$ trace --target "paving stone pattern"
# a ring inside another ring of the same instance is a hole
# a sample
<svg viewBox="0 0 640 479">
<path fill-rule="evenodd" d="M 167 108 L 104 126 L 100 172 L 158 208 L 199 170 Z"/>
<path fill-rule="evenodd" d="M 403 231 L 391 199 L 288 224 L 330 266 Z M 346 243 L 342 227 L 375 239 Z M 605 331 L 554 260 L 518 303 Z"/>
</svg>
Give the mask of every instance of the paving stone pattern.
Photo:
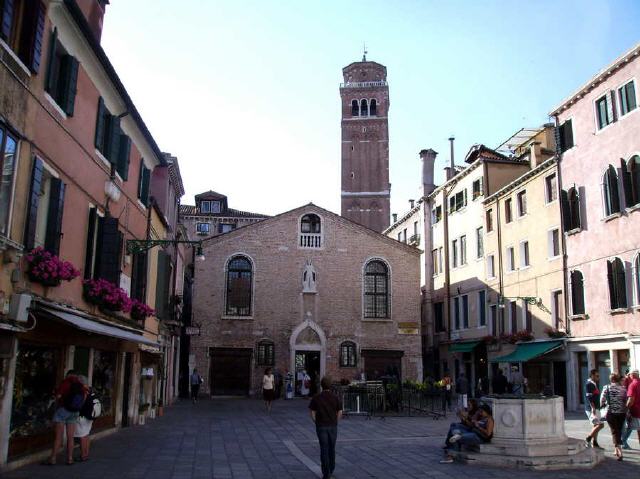
<svg viewBox="0 0 640 479">
<path fill-rule="evenodd" d="M 266 416 L 261 401 L 237 399 L 218 399 L 193 405 L 186 401 L 165 409 L 165 417 L 147 421 L 146 425 L 125 429 L 93 443 L 90 462 L 67 465 L 47 466 L 33 465 L 2 475 L 6 479 L 60 478 L 149 479 L 219 479 L 318 478 L 319 449 L 305 400 L 277 401 L 271 416 Z M 437 421 L 427 418 L 393 418 L 368 420 L 361 417 L 352 417 L 341 422 L 339 433 L 336 479 L 383 478 L 437 478 L 441 479 L 467 477 L 482 479 L 514 477 L 513 470 L 458 464 L 440 464 L 443 437 L 452 418 Z M 595 469 L 586 471 L 516 472 L 518 478 L 586 479 L 618 476 L 626 478 L 640 477 L 640 452 L 636 436 L 632 442 L 633 449 L 622 464 L 613 460 L 610 435 L 604 430 L 600 442 L 607 450 L 607 460 Z M 585 417 L 573 414 L 567 421 L 567 431 L 574 437 L 585 437 L 588 427 Z"/>
</svg>

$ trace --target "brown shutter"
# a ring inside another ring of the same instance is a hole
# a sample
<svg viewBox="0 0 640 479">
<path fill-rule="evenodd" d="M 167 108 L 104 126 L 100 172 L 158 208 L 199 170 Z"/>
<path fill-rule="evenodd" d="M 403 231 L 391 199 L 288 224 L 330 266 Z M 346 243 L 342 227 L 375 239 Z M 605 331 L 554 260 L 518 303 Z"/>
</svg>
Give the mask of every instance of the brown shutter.
<svg viewBox="0 0 640 479">
<path fill-rule="evenodd" d="M 87 279 L 93 278 L 93 262 L 94 258 L 96 225 L 97 215 L 97 209 L 93 206 L 89 211 L 89 217 L 88 221 L 86 251 L 85 257 L 84 278 Z"/>
<path fill-rule="evenodd" d="M 1 22 L 0 29 L 0 37 L 6 41 L 10 38 L 13 23 L 13 19 L 15 12 L 14 4 L 14 0 L 4 0 L 2 7 L 0 22 Z"/>
<path fill-rule="evenodd" d="M 30 192 L 27 207 L 27 214 L 24 240 L 24 244 L 27 251 L 29 251 L 33 249 L 35 245 L 35 238 L 37 226 L 37 216 L 44 169 L 43 161 L 39 157 L 34 157 L 32 171 Z"/>
<path fill-rule="evenodd" d="M 23 26 L 18 51 L 19 56 L 27 65 L 33 73 L 38 73 L 40 65 L 46 13 L 46 7 L 43 2 L 36 0 L 30 0 L 24 4 Z"/>
<path fill-rule="evenodd" d="M 74 112 L 74 108 L 77 89 L 77 79 L 79 67 L 79 63 L 72 55 L 65 55 L 62 60 L 62 64 L 61 73 L 65 73 L 61 83 L 65 86 L 64 98 L 61 106 L 68 116 L 73 116 Z"/>
<path fill-rule="evenodd" d="M 50 181 L 50 196 L 45 241 L 45 249 L 55 255 L 59 255 L 60 242 L 62 234 L 62 225 L 64 205 L 65 189 L 65 184 L 59 179 L 53 177 Z"/>
<path fill-rule="evenodd" d="M 121 234 L 118 229 L 118 219 L 110 217 L 100 218 L 100 223 L 98 241 L 97 264 L 97 270 L 96 277 L 105 279 L 118 286 L 119 286 L 120 276 Z"/>
</svg>

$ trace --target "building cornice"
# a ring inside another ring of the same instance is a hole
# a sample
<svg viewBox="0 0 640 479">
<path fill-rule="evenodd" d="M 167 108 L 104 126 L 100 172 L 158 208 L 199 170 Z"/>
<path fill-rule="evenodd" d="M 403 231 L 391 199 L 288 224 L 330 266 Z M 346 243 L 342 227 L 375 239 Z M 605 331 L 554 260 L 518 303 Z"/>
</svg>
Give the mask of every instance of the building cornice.
<svg viewBox="0 0 640 479">
<path fill-rule="evenodd" d="M 535 168 L 528 171 L 488 197 L 483 200 L 483 204 L 488 204 L 512 191 L 530 179 L 543 172 L 557 163 L 555 155 L 554 157 L 547 159 Z"/>
</svg>

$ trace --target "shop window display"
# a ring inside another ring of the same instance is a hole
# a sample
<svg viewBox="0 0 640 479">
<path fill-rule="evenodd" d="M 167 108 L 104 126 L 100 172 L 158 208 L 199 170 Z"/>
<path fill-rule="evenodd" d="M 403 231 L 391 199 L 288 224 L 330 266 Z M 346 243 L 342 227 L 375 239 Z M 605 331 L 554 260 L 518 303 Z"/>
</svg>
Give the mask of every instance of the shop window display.
<svg viewBox="0 0 640 479">
<path fill-rule="evenodd" d="M 104 351 L 94 350 L 92 380 L 92 387 L 101 402 L 102 408 L 102 415 L 98 420 L 97 427 L 113 425 L 115 413 L 115 402 L 116 394 L 115 387 L 116 383 L 115 379 L 116 371 L 117 353 Z"/>
<path fill-rule="evenodd" d="M 51 421 L 55 407 L 55 398 L 56 378 L 61 376 L 58 371 L 60 354 L 58 349 L 49 347 L 20 344 L 17 358 L 10 430 L 9 456 L 15 456 L 45 448 L 50 446 L 52 427 Z"/>
</svg>

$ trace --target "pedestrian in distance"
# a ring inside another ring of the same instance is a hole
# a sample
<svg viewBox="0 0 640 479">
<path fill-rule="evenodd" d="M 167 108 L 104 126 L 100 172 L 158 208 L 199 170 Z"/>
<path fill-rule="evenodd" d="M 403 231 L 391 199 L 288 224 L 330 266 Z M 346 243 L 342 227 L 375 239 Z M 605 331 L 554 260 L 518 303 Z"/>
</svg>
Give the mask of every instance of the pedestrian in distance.
<svg viewBox="0 0 640 479">
<path fill-rule="evenodd" d="M 74 464 L 73 459 L 74 437 L 78 416 L 87 395 L 87 389 L 80 381 L 74 370 L 69 370 L 64 379 L 55 392 L 56 409 L 53 416 L 54 430 L 54 441 L 51 453 L 49 459 L 42 464 L 47 465 L 55 465 L 57 454 L 62 444 L 64 434 L 66 429 L 66 449 L 67 457 L 66 464 L 70 465 Z"/>
<path fill-rule="evenodd" d="M 194 368 L 190 378 L 191 390 L 191 397 L 194 404 L 197 402 L 200 387 L 203 382 L 202 376 L 198 373 L 197 368 Z"/>
<path fill-rule="evenodd" d="M 331 379 L 326 376 L 321 379 L 321 385 L 322 391 L 314 396 L 309 404 L 310 414 L 316 426 L 316 431 L 320 446 L 321 463 L 322 475 L 323 479 L 327 479 L 331 478 L 335 469 L 335 451 L 338 429 L 338 422 L 342 416 L 342 403 L 339 397 L 330 391 L 331 385 Z"/>
<path fill-rule="evenodd" d="M 502 370 L 503 369 L 498 369 L 496 375 L 493 379 L 492 383 L 493 393 L 498 395 L 505 394 L 508 388 L 508 381 Z"/>
<path fill-rule="evenodd" d="M 275 397 L 275 378 L 270 367 L 265 369 L 262 384 L 263 393 L 263 397 L 265 404 L 266 409 L 268 414 L 271 414 L 272 402 Z"/>
<path fill-rule="evenodd" d="M 84 403 L 79 412 L 74 437 L 80 440 L 80 457 L 75 459 L 83 463 L 89 459 L 90 441 L 90 435 L 93 422 L 101 413 L 101 404 L 94 390 L 88 386 L 88 381 L 86 376 L 81 375 L 77 377 L 87 390 L 87 395 Z"/>
<path fill-rule="evenodd" d="M 468 406 L 467 402 L 468 400 L 469 386 L 469 382 L 465 376 L 461 371 L 455 383 L 455 388 L 457 395 L 458 409 L 466 409 Z"/>
<path fill-rule="evenodd" d="M 587 447 L 592 447 L 600 449 L 604 449 L 598 444 L 597 437 L 599 432 L 604 428 L 604 424 L 601 419 L 600 412 L 600 396 L 601 394 L 598 382 L 600 377 L 597 369 L 592 369 L 590 372 L 590 376 L 585 385 L 585 412 L 592 427 L 592 431 L 586 438 L 586 443 Z"/>
<path fill-rule="evenodd" d="M 600 398 L 601 411 L 607 411 L 603 415 L 610 428 L 612 436 L 615 454 L 619 461 L 623 460 L 621 435 L 626 416 L 627 409 L 626 405 L 627 399 L 627 391 L 620 383 L 620 376 L 613 372 L 610 376 L 610 384 L 604 386 Z"/>
<path fill-rule="evenodd" d="M 446 410 L 451 410 L 452 406 L 451 398 L 452 396 L 452 381 L 450 375 L 448 371 L 446 371 L 442 380 L 444 387 L 444 398 Z"/>
<path fill-rule="evenodd" d="M 632 379 L 627 390 L 627 406 L 628 410 L 626 423 L 624 432 L 622 436 L 623 446 L 624 449 L 631 449 L 628 443 L 629 438 L 634 430 L 637 431 L 639 443 L 640 441 L 640 375 L 638 369 L 634 369 L 630 375 Z"/>
</svg>

